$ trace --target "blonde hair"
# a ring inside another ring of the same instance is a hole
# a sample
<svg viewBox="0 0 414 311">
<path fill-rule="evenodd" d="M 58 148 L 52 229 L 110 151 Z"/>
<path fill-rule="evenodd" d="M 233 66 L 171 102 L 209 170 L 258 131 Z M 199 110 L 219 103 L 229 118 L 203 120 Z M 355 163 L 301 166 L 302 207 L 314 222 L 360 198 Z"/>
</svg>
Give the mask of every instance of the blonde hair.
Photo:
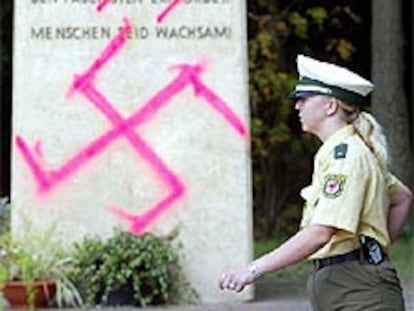
<svg viewBox="0 0 414 311">
<path fill-rule="evenodd" d="M 344 112 L 344 117 L 346 122 L 352 124 L 356 132 L 361 138 L 374 155 L 378 160 L 380 165 L 383 169 L 387 169 L 389 162 L 387 142 L 382 126 L 379 124 L 372 114 L 364 111 L 360 111 L 360 108 L 355 105 L 338 101 L 339 106 L 341 107 Z"/>
</svg>

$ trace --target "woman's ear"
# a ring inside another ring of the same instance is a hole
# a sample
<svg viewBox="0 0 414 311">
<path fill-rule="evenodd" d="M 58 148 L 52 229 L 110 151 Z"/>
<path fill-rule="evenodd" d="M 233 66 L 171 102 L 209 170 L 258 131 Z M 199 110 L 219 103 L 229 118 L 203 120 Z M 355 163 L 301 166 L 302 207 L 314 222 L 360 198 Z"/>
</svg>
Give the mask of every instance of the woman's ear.
<svg viewBox="0 0 414 311">
<path fill-rule="evenodd" d="M 337 99 L 333 97 L 328 97 L 326 103 L 326 114 L 327 116 L 331 116 L 335 114 L 338 111 L 339 107 L 339 103 Z"/>
</svg>

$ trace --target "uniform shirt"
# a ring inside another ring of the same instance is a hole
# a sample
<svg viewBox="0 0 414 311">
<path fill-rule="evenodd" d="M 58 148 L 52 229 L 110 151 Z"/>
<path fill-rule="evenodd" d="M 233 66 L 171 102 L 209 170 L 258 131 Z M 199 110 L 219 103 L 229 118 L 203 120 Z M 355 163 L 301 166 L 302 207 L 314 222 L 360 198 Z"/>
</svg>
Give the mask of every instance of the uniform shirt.
<svg viewBox="0 0 414 311">
<path fill-rule="evenodd" d="M 312 184 L 301 191 L 301 195 L 306 201 L 302 216 L 301 227 L 313 225 L 323 225 L 337 228 L 338 230 L 324 247 L 309 257 L 309 259 L 324 258 L 348 252 L 360 247 L 358 238 L 359 234 L 367 235 L 376 239 L 383 247 L 386 253 L 390 243 L 387 227 L 387 221 L 390 202 L 398 190 L 400 182 L 387 171 L 385 172 L 380 166 L 377 159 L 360 137 L 356 134 L 353 125 L 347 125 L 330 136 L 319 149 L 314 159 L 314 172 L 312 178 Z"/>
</svg>

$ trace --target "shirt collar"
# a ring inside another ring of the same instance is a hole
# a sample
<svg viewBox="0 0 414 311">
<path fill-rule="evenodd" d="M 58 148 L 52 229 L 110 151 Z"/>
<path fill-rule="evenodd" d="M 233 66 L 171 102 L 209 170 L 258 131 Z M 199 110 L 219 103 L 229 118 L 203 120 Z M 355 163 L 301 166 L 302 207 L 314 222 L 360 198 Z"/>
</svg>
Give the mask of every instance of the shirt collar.
<svg viewBox="0 0 414 311">
<path fill-rule="evenodd" d="M 331 135 L 322 145 L 317 153 L 317 157 L 322 159 L 330 155 L 334 147 L 345 140 L 345 138 L 346 138 L 354 134 L 354 127 L 351 125 L 346 125 L 346 126 L 338 130 Z"/>
</svg>

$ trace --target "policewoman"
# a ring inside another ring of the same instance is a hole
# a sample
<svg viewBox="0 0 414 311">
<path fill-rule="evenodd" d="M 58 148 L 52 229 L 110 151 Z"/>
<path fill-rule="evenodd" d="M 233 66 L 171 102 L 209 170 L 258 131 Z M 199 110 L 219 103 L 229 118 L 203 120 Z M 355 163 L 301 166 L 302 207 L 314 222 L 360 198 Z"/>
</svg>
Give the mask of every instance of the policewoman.
<svg viewBox="0 0 414 311">
<path fill-rule="evenodd" d="M 297 59 L 298 70 L 300 78 L 292 95 L 296 101 L 295 107 L 298 112 L 303 131 L 316 135 L 323 142 L 314 159 L 314 169 L 311 185 L 300 191 L 305 203 L 299 231 L 279 247 L 255 260 L 245 267 L 235 267 L 224 273 L 219 280 L 219 288 L 239 292 L 266 273 L 274 272 L 305 259 L 312 260 L 315 269 L 308 279 L 308 293 L 313 309 L 319 311 L 363 311 L 397 311 L 404 310 L 404 302 L 400 282 L 395 269 L 389 259 L 390 244 L 396 239 L 409 210 L 412 199 L 412 192 L 388 170 L 388 164 L 386 140 L 379 125 L 373 116 L 361 109 L 368 95 L 373 89 L 373 84 L 355 73 L 337 65 L 319 61 L 300 54 Z"/>
</svg>

